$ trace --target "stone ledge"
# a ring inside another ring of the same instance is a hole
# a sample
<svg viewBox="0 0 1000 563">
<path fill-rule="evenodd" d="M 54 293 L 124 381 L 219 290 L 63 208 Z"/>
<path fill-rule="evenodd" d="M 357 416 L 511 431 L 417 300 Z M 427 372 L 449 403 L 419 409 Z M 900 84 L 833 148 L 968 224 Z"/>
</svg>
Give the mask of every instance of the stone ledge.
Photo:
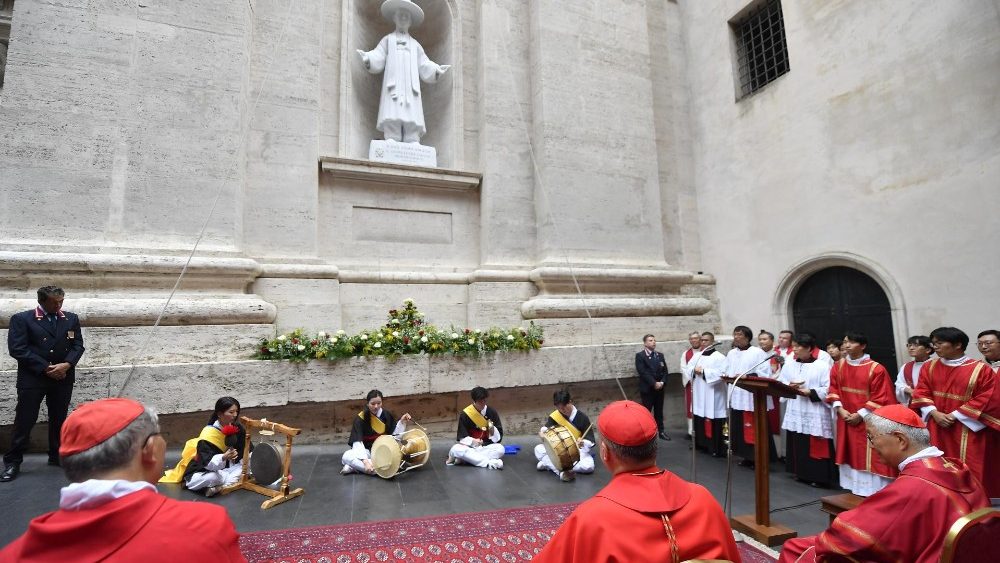
<svg viewBox="0 0 1000 563">
<path fill-rule="evenodd" d="M 526 319 L 600 317 L 642 317 L 702 315 L 712 310 L 713 305 L 710 300 L 697 297 L 641 298 L 622 298 L 608 297 L 602 298 L 578 297 L 536 297 L 522 304 L 521 309 L 522 316 Z"/>
<path fill-rule="evenodd" d="M 187 256 L 151 255 L 127 255 L 33 252 L 0 251 L 0 270 L 9 270 L 34 272 L 38 271 L 99 274 L 108 273 L 129 273 L 179 275 L 187 260 Z M 191 260 L 187 270 L 187 274 L 239 276 L 251 280 L 259 274 L 260 266 L 255 260 L 245 258 L 196 257 Z"/>
<path fill-rule="evenodd" d="M 254 295 L 227 297 L 174 296 L 160 322 L 161 326 L 196 325 L 257 324 L 272 323 L 276 316 L 276 307 Z M 166 300 L 166 296 L 160 298 L 111 298 L 107 299 L 85 298 L 66 299 L 65 310 L 78 314 L 83 327 L 114 327 L 149 326 L 154 324 Z M 36 307 L 38 301 L 27 299 L 0 299 L 0 328 L 8 328 L 11 315 Z"/>
<path fill-rule="evenodd" d="M 466 191 L 478 189 L 482 180 L 482 174 L 464 171 L 403 165 L 391 163 L 333 157 L 320 157 L 321 172 L 329 173 L 332 177 L 382 184 L 399 184 L 410 188 L 441 189 Z"/>
</svg>

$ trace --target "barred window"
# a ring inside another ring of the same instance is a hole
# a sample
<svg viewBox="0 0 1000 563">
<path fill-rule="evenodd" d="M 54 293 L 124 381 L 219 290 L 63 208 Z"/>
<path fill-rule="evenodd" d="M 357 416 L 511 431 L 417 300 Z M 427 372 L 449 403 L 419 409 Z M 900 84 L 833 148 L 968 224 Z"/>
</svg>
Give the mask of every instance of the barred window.
<svg viewBox="0 0 1000 563">
<path fill-rule="evenodd" d="M 14 0 L 0 0 L 0 90 L 3 87 L 4 75 L 7 57 L 13 9 Z"/>
<path fill-rule="evenodd" d="M 731 23 L 734 34 L 738 59 L 739 99 L 754 93 L 790 70 L 781 4 L 780 0 L 764 0 L 737 17 Z"/>
</svg>

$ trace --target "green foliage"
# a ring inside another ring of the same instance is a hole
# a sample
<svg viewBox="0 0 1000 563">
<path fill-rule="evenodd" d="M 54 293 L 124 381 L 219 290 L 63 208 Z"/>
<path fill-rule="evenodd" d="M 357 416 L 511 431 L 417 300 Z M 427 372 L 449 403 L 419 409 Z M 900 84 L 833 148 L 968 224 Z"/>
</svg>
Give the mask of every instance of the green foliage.
<svg viewBox="0 0 1000 563">
<path fill-rule="evenodd" d="M 543 329 L 532 322 L 528 326 L 505 329 L 493 327 L 484 330 L 450 327 L 444 330 L 425 323 L 423 314 L 417 309 L 412 300 L 406 299 L 401 309 L 391 309 L 385 326 L 350 335 L 341 329 L 333 333 L 322 332 L 310 336 L 301 329 L 260 341 L 254 359 L 304 362 L 314 359 L 334 360 L 357 356 L 383 356 L 392 360 L 404 354 L 443 354 L 477 356 L 486 352 L 501 351 L 526 351 L 539 349 L 543 343 Z"/>
</svg>

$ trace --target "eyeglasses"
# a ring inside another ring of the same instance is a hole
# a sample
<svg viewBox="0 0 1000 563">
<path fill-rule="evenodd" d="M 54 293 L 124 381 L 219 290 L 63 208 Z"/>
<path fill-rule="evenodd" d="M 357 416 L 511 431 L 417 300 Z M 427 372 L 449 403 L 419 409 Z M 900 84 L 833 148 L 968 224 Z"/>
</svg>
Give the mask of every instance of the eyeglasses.
<svg viewBox="0 0 1000 563">
<path fill-rule="evenodd" d="M 977 341 L 977 346 L 981 348 L 986 348 L 995 345 L 1000 344 L 1000 341 Z"/>
<path fill-rule="evenodd" d="M 881 435 L 876 435 L 874 436 L 870 434 L 866 434 L 867 439 L 869 443 L 869 444 L 874 445 L 874 439 Z"/>
</svg>

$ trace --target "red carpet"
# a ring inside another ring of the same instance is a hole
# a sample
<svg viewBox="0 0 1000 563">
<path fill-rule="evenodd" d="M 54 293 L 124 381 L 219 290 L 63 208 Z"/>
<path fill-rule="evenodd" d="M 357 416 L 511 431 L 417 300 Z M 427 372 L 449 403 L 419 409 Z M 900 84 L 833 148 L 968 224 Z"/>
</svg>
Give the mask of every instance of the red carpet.
<svg viewBox="0 0 1000 563">
<path fill-rule="evenodd" d="M 344 525 L 248 533 L 240 537 L 241 550 L 251 563 L 268 562 L 307 563 L 360 563 L 396 561 L 464 563 L 492 563 L 528 561 L 542 548 L 561 523 L 575 509 L 576 503 L 571 503 L 483 512 L 438 516 L 404 520 L 367 522 Z M 771 562 L 775 559 L 741 542 L 740 547 L 745 563 Z"/>
</svg>

